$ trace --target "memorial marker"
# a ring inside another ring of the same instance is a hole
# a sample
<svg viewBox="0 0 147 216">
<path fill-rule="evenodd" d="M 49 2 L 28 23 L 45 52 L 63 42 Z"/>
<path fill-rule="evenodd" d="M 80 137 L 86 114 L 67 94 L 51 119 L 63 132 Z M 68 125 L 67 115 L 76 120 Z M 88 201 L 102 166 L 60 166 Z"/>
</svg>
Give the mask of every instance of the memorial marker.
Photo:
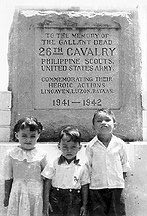
<svg viewBox="0 0 147 216">
<path fill-rule="evenodd" d="M 37 10 L 21 9 L 15 11 L 14 17 L 9 39 L 9 49 L 8 58 L 10 75 L 9 80 L 9 89 L 12 93 L 11 134 L 11 139 L 13 136 L 13 128 L 17 120 L 25 116 L 34 116 L 42 122 L 44 129 L 39 141 L 47 142 L 58 141 L 58 137 L 59 131 L 68 125 L 73 125 L 79 128 L 84 142 L 91 140 L 95 134 L 92 127 L 92 120 L 93 114 L 97 108 L 111 108 L 116 116 L 117 126 L 115 130 L 115 134 L 125 140 L 142 140 L 142 117 L 141 94 L 141 59 L 139 42 L 138 23 L 137 11 L 117 11 L 113 12 L 101 11 L 68 11 Z"/>
</svg>

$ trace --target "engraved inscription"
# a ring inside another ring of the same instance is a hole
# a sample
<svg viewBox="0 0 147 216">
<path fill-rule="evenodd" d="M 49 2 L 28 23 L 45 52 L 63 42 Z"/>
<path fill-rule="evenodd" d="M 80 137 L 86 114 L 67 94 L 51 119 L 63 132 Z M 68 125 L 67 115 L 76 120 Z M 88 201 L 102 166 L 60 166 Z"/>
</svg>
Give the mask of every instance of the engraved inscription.
<svg viewBox="0 0 147 216">
<path fill-rule="evenodd" d="M 119 78 L 119 30 L 115 29 L 82 29 L 54 28 L 43 28 L 45 29 L 35 28 L 35 105 L 34 109 L 95 109 L 99 107 L 108 107 L 114 109 L 119 109 L 120 105 L 119 99 L 120 97 Z"/>
</svg>

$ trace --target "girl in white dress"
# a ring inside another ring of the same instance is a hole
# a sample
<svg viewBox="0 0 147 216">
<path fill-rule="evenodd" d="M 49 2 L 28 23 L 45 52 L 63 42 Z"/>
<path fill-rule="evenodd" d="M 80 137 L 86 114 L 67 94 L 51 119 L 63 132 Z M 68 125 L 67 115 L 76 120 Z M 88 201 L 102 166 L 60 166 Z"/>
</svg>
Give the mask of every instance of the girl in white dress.
<svg viewBox="0 0 147 216">
<path fill-rule="evenodd" d="M 43 128 L 42 124 L 38 120 L 34 118 L 27 118 L 27 117 L 19 120 L 14 128 L 15 137 L 19 140 L 19 145 L 8 151 L 5 160 L 4 164 L 5 176 L 5 189 L 4 206 L 6 207 L 8 206 L 7 212 L 7 216 L 42 216 L 43 208 L 43 180 L 41 176 L 41 173 L 47 163 L 47 159 L 46 154 L 39 150 L 36 146 L 37 141 Z"/>
</svg>

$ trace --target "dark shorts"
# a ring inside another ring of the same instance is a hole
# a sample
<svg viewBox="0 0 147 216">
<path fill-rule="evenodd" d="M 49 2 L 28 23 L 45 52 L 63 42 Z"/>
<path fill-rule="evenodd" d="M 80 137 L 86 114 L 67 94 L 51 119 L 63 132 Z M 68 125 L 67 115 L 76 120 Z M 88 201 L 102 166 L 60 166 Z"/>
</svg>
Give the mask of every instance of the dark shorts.
<svg viewBox="0 0 147 216">
<path fill-rule="evenodd" d="M 53 188 L 51 189 L 50 198 L 50 203 L 53 209 L 53 212 L 50 212 L 49 216 L 78 216 L 80 215 L 81 199 L 81 192 L 80 190 L 72 189 L 65 189 Z"/>
<path fill-rule="evenodd" d="M 125 207 L 125 201 L 122 191 L 123 193 L 123 189 L 119 188 L 115 188 L 117 189 L 107 189 L 91 190 L 90 188 L 89 195 L 89 215 L 92 216 L 126 216 Z"/>
</svg>

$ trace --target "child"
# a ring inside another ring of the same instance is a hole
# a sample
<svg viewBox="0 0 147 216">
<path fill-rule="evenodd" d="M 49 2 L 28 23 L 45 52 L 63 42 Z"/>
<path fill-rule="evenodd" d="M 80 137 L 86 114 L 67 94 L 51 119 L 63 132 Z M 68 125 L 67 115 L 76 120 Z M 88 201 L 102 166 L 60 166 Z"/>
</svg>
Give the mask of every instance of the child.
<svg viewBox="0 0 147 216">
<path fill-rule="evenodd" d="M 43 128 L 41 123 L 36 120 L 38 119 L 32 118 L 27 118 L 27 117 L 19 120 L 14 128 L 15 137 L 19 140 L 19 145 L 16 147 L 10 150 L 6 156 L 5 161 L 5 189 L 4 206 L 6 207 L 8 206 L 7 212 L 7 216 L 40 216 L 42 215 L 43 205 L 42 193 L 43 189 L 43 181 L 41 175 L 41 173 L 47 163 L 46 155 L 42 152 L 35 146 L 38 139 Z"/>
<path fill-rule="evenodd" d="M 81 135 L 77 128 L 71 127 L 67 127 L 63 130 L 62 130 L 59 136 L 59 142 L 58 147 L 62 153 L 60 157 L 56 159 L 53 163 L 53 168 L 48 164 L 42 173 L 44 177 L 50 179 L 46 183 L 46 187 L 45 189 L 46 193 L 44 194 L 46 202 L 45 212 L 47 212 L 49 206 L 50 211 L 49 215 L 54 216 L 73 216 L 86 215 L 86 210 L 88 191 L 88 185 L 90 181 L 88 171 L 84 163 L 82 164 L 80 160 L 76 156 L 78 152 L 81 149 L 80 140 Z M 50 204 L 49 202 L 50 199 Z"/>
<path fill-rule="evenodd" d="M 88 158 L 90 168 L 91 178 L 90 187 L 89 185 L 90 191 L 89 193 L 90 197 L 90 216 L 126 216 L 125 209 L 125 205 L 124 200 L 122 195 L 122 191 L 124 187 L 124 179 L 129 168 L 126 150 L 126 145 L 124 141 L 112 134 L 116 124 L 115 118 L 113 112 L 110 110 L 104 109 L 100 109 L 94 114 L 93 121 L 93 127 L 97 135 L 89 142 L 87 146 L 86 151 Z"/>
</svg>

